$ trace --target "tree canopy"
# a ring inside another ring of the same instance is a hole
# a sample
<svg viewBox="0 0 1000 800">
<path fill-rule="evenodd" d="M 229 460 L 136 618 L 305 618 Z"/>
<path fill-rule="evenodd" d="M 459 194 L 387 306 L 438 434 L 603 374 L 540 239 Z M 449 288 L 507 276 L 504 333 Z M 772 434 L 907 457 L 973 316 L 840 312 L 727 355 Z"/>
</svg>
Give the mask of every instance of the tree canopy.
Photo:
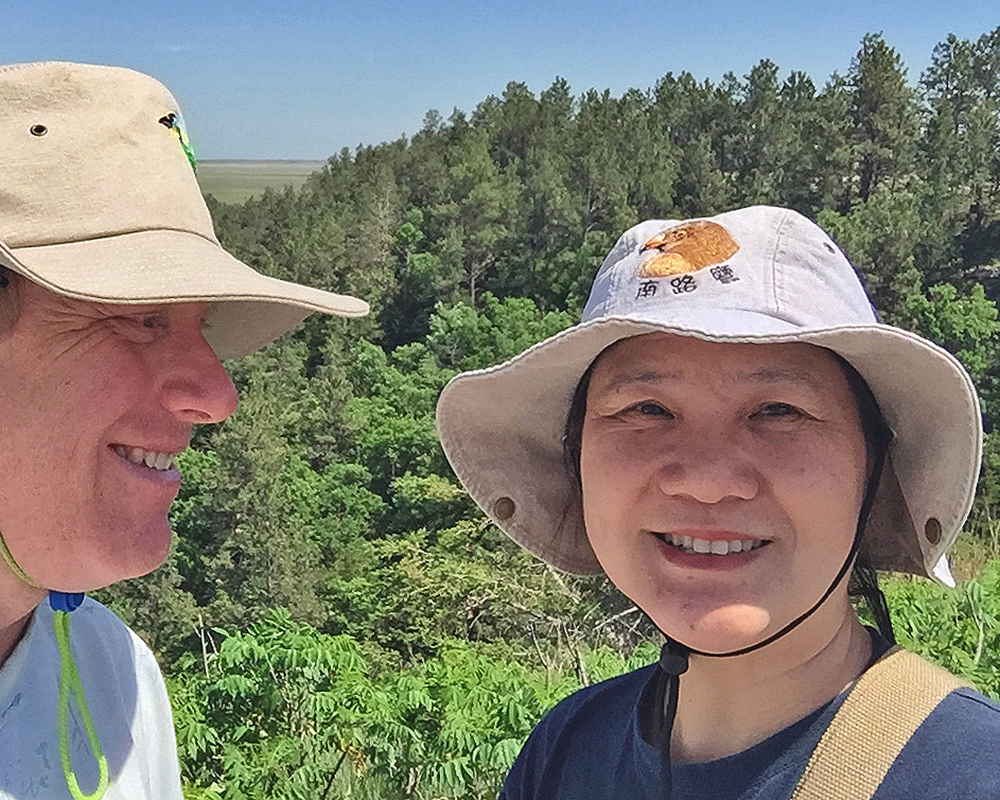
<svg viewBox="0 0 1000 800">
<path fill-rule="evenodd" d="M 489 366 L 574 323 L 601 260 L 622 231 L 645 218 L 681 219 L 756 203 L 787 205 L 820 222 L 857 266 L 883 319 L 919 332 L 957 354 L 978 382 L 988 423 L 998 421 L 1000 214 L 1000 32 L 999 28 L 973 41 L 949 36 L 934 49 L 929 69 L 912 82 L 898 53 L 881 34 L 866 35 L 844 71 L 823 82 L 763 59 L 742 77 L 728 73 L 716 82 L 668 72 L 651 88 L 574 93 L 561 77 L 537 95 L 516 81 L 469 112 L 430 113 L 412 137 L 338 152 L 298 190 L 269 191 L 238 206 L 210 203 L 220 238 L 230 252 L 268 274 L 364 297 L 374 310 L 366 321 L 311 318 L 297 332 L 230 366 L 243 401 L 230 421 L 200 432 L 181 462 L 186 480 L 172 514 L 177 543 L 167 565 L 151 577 L 114 587 L 102 596 L 154 646 L 170 678 L 189 797 L 489 797 L 539 714 L 574 687 L 652 659 L 652 627 L 602 579 L 569 579 L 520 552 L 476 510 L 448 467 L 434 433 L 433 410 L 439 390 L 457 371 Z M 955 601 L 905 587 L 891 594 L 897 613 L 960 601 L 971 609 L 972 628 L 919 631 L 991 692 L 998 691 L 994 571 Z M 1000 449 L 992 434 L 969 537 L 997 549 Z"/>
</svg>

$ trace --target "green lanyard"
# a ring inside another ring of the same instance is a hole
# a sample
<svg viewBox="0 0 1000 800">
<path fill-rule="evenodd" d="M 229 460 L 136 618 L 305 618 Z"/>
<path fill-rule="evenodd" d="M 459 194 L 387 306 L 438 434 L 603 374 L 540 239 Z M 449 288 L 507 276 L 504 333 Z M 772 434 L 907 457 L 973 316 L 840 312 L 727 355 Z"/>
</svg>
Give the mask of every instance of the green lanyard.
<svg viewBox="0 0 1000 800">
<path fill-rule="evenodd" d="M 66 783 L 74 800 L 101 800 L 107 790 L 109 778 L 108 765 L 87 704 L 85 693 L 72 653 L 70 637 L 70 613 L 83 602 L 84 593 L 73 594 L 51 591 L 49 595 L 49 601 L 53 611 L 54 626 L 60 654 L 61 668 L 59 687 L 59 710 L 58 727 L 61 761 Z M 75 695 L 77 704 L 90 746 L 99 767 L 99 781 L 95 790 L 88 794 L 81 789 L 72 766 L 68 730 L 68 717 L 71 694 Z"/>
<path fill-rule="evenodd" d="M 70 613 L 82 603 L 85 594 L 49 591 L 49 602 L 53 612 L 54 627 L 61 661 L 59 692 L 58 728 L 61 762 L 67 786 L 74 800 L 101 800 L 106 792 L 109 780 L 108 765 L 87 704 L 84 688 L 80 679 L 72 653 L 70 637 Z M 76 701 L 92 752 L 98 765 L 99 773 L 98 787 L 91 793 L 83 792 L 73 769 L 69 744 L 68 717 L 71 695 L 75 695 Z M 34 588 L 43 588 L 31 579 L 17 563 L 0 532 L 0 556 L 18 579 Z"/>
</svg>

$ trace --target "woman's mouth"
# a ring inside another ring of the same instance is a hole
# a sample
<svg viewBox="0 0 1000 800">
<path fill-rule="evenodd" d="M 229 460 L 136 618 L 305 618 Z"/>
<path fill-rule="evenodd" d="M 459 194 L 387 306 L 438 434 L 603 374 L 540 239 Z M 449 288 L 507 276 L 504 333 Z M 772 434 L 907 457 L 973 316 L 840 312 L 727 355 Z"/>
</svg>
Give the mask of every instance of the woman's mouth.
<svg viewBox="0 0 1000 800">
<path fill-rule="evenodd" d="M 740 538 L 728 539 L 703 539 L 687 535 L 669 534 L 654 532 L 654 536 L 667 545 L 681 552 L 689 554 L 723 556 L 748 552 L 759 549 L 769 543 L 769 540 L 747 539 Z"/>
</svg>

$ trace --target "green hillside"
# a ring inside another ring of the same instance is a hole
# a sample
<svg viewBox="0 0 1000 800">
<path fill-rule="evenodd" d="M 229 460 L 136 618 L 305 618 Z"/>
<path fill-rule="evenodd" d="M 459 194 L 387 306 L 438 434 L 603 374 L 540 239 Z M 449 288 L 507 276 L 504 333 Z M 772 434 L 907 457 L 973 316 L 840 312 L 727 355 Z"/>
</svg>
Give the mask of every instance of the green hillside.
<svg viewBox="0 0 1000 800">
<path fill-rule="evenodd" d="M 199 432 L 182 464 L 186 479 L 172 517 L 178 542 L 164 569 L 104 593 L 116 610 L 151 642 L 170 678 L 188 798 L 492 798 L 519 745 L 543 712 L 572 689 L 654 658 L 656 637 L 645 618 L 603 580 L 562 576 L 521 552 L 486 520 L 456 483 L 437 442 L 432 415 L 439 390 L 459 370 L 490 365 L 573 323 L 599 263 L 621 232 L 644 217 L 683 218 L 760 202 L 792 206 L 829 229 L 861 271 L 884 318 L 936 340 L 965 361 L 980 389 L 988 422 L 998 420 L 997 266 L 1000 261 L 1000 32 L 999 28 L 971 42 L 950 37 L 934 50 L 930 68 L 910 80 L 898 55 L 880 35 L 867 36 L 834 77 L 787 74 L 765 59 L 747 74 L 700 82 L 687 73 L 666 75 L 651 88 L 576 93 L 561 79 L 537 95 L 520 82 L 447 119 L 432 111 L 413 137 L 338 153 L 292 191 L 256 193 L 240 205 L 217 202 L 236 179 L 257 180 L 249 167 L 213 187 L 211 161 L 200 170 L 221 239 L 232 252 L 266 273 L 358 295 L 373 304 L 367 320 L 310 319 L 294 334 L 231 366 L 242 397 L 241 409 L 222 425 Z M 1000 690 L 1000 611 L 995 564 L 956 593 L 897 579 L 888 594 L 902 637 L 996 695 Z M 972 578 L 997 555 L 1000 449 L 991 433 L 979 497 L 964 542 L 960 574 Z"/>
<path fill-rule="evenodd" d="M 322 167 L 323 161 L 269 160 L 256 161 L 248 160 L 203 160 L 198 163 L 197 177 L 203 193 L 211 195 L 221 203 L 243 203 L 251 197 L 260 195 L 268 188 L 279 191 L 289 187 L 297 188 L 303 185 L 308 175 Z"/>
</svg>

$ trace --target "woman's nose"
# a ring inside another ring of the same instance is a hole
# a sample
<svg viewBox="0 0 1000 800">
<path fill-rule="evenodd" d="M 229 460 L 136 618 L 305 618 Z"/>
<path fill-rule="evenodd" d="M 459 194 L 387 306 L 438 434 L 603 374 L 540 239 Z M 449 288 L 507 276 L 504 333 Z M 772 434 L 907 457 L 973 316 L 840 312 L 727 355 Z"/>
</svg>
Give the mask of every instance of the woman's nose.
<svg viewBox="0 0 1000 800">
<path fill-rule="evenodd" d="M 756 470 L 742 455 L 734 444 L 702 437 L 697 441 L 690 441 L 664 457 L 663 463 L 659 466 L 657 478 L 660 490 L 669 495 L 686 496 L 702 503 L 716 503 L 726 499 L 752 499 L 760 490 L 760 477 Z"/>
</svg>

